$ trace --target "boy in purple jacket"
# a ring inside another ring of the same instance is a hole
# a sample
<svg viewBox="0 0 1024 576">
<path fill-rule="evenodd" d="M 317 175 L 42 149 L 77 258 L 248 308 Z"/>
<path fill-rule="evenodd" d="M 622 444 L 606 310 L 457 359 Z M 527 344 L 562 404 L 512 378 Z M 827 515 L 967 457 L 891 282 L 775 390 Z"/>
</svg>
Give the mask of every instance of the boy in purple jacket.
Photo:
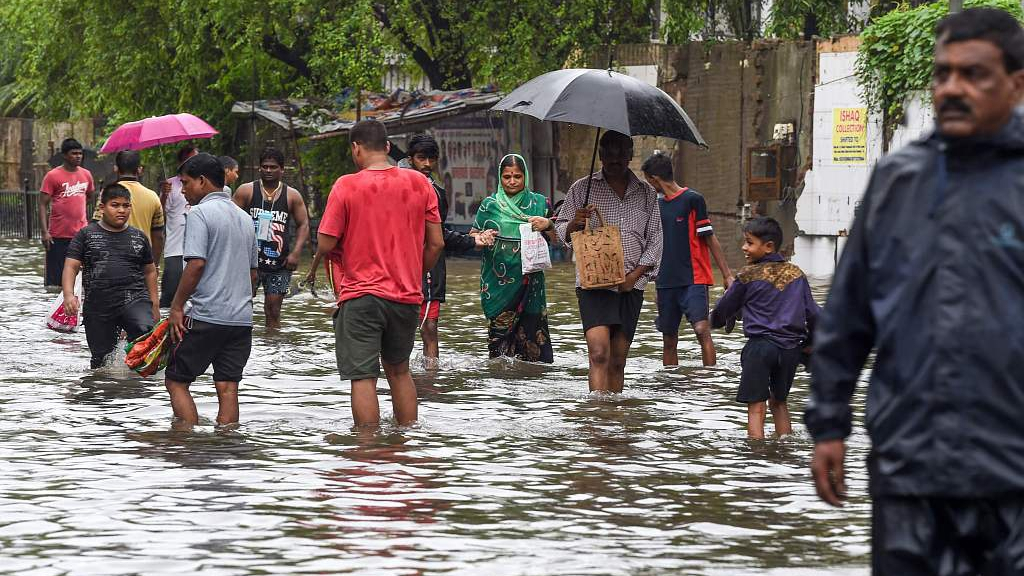
<svg viewBox="0 0 1024 576">
<path fill-rule="evenodd" d="M 786 402 L 805 343 L 808 339 L 820 309 L 813 299 L 808 282 L 800 268 L 788 262 L 776 251 L 783 241 L 781 226 L 772 218 L 761 217 L 749 220 L 743 228 L 744 238 L 743 251 L 748 264 L 744 267 L 711 313 L 710 320 L 712 328 L 722 328 L 741 315 L 747 341 L 741 355 L 742 376 L 736 400 L 748 406 L 748 438 L 763 439 L 767 405 L 774 418 L 776 436 L 783 436 L 792 432 L 789 411 Z"/>
</svg>

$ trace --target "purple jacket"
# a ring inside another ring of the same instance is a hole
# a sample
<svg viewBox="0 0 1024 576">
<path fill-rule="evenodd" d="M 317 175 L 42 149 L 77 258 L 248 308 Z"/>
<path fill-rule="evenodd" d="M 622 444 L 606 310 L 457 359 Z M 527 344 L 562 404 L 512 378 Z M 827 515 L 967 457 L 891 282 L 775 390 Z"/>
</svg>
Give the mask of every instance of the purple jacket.
<svg viewBox="0 0 1024 576">
<path fill-rule="evenodd" d="M 710 320 L 713 328 L 723 327 L 731 320 L 742 314 L 744 332 L 747 337 L 764 337 L 780 347 L 787 349 L 795 348 L 808 338 L 820 309 L 812 296 L 808 282 L 800 268 L 786 261 L 778 253 L 771 253 L 740 271 L 735 281 L 718 302 L 711 314 Z"/>
</svg>

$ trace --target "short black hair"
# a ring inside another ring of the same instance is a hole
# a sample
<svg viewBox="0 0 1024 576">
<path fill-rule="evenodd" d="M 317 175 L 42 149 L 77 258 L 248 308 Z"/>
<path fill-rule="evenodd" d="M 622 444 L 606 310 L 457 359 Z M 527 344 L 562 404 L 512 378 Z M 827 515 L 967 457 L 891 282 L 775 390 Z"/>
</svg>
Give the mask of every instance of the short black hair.
<svg viewBox="0 0 1024 576">
<path fill-rule="evenodd" d="M 115 165 L 118 173 L 123 174 L 135 174 L 141 165 L 141 154 L 135 150 L 124 150 L 119 152 L 115 156 Z"/>
<path fill-rule="evenodd" d="M 131 192 L 124 186 L 117 182 L 106 185 L 102 190 L 100 199 L 101 203 L 105 204 L 116 198 L 123 198 L 131 202 Z"/>
<path fill-rule="evenodd" d="M 425 133 L 413 135 L 409 140 L 407 152 L 410 157 L 418 154 L 422 154 L 428 158 L 439 158 L 439 145 L 433 136 Z"/>
<path fill-rule="evenodd" d="M 177 153 L 177 160 L 179 165 L 189 158 L 194 152 L 198 154 L 198 147 L 191 144 L 182 146 Z"/>
<path fill-rule="evenodd" d="M 773 242 L 775 249 L 779 250 L 783 241 L 783 235 L 782 228 L 778 221 L 769 217 L 756 217 L 746 222 L 743 227 L 742 231 L 753 236 L 766 243 Z"/>
<path fill-rule="evenodd" d="M 356 123 L 351 130 L 349 136 L 350 142 L 359 144 L 369 150 L 374 151 L 384 151 L 387 147 L 387 130 L 383 123 L 375 119 L 367 119 Z"/>
<path fill-rule="evenodd" d="M 633 141 L 631 137 L 625 134 L 619 132 L 608 130 L 600 138 L 599 142 L 600 148 L 605 149 L 616 143 L 620 143 L 625 146 L 631 149 L 633 148 Z"/>
<path fill-rule="evenodd" d="M 66 154 L 74 150 L 84 150 L 84 148 L 76 139 L 72 138 L 67 138 L 62 141 L 60 148 L 61 154 Z"/>
<path fill-rule="evenodd" d="M 239 167 L 238 163 L 235 159 L 231 157 L 226 155 L 218 156 L 218 159 L 222 164 L 226 170 L 234 169 Z"/>
<path fill-rule="evenodd" d="M 1024 69 L 1024 30 L 1014 16 L 1003 10 L 992 8 L 972 8 L 948 16 L 939 21 L 936 27 L 936 42 L 941 45 L 972 40 L 982 40 L 990 42 L 995 45 L 1002 51 L 1005 70 L 1009 73 Z"/>
<path fill-rule="evenodd" d="M 663 153 L 658 152 L 653 154 L 645 160 L 641 167 L 642 172 L 647 175 L 656 177 L 664 181 L 669 182 L 673 181 L 673 168 L 671 158 Z"/>
<path fill-rule="evenodd" d="M 285 162 L 284 153 L 273 147 L 265 147 L 260 154 L 259 159 L 260 165 L 265 160 L 274 160 L 280 167 L 285 168 Z"/>
<path fill-rule="evenodd" d="M 200 153 L 186 160 L 179 168 L 177 173 L 187 175 L 191 178 L 195 178 L 204 177 L 216 186 L 220 188 L 224 187 L 224 167 L 217 157 L 207 153 Z"/>
</svg>

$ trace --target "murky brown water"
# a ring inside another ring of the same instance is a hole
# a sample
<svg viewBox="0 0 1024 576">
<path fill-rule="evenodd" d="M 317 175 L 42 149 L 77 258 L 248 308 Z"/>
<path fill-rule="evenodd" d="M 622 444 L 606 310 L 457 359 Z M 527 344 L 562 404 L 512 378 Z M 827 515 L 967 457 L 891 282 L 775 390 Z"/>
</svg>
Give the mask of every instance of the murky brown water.
<svg viewBox="0 0 1024 576">
<path fill-rule="evenodd" d="M 477 262 L 452 261 L 448 303 L 442 314 L 442 373 L 432 377 L 418 370 L 421 423 L 408 430 L 387 422 L 380 433 L 360 437 L 351 431 L 348 384 L 337 381 L 327 306 L 305 294 L 286 300 L 282 333 L 268 336 L 258 327 L 242 393 L 242 428 L 217 434 L 211 426 L 217 400 L 208 377 L 193 386 L 204 422 L 192 434 L 170 431 L 170 411 L 161 380 L 139 380 L 116 368 L 90 374 L 83 334 L 61 335 L 46 329 L 41 318 L 52 297 L 41 292 L 41 251 L 26 243 L 0 240 L 0 387 L 0 574 L 283 574 L 624 575 L 867 574 L 868 508 L 864 465 L 867 441 L 859 422 L 850 447 L 851 502 L 841 511 L 817 502 L 807 473 L 811 444 L 800 423 L 794 436 L 784 441 L 750 442 L 745 439 L 745 409 L 732 401 L 738 379 L 741 335 L 716 335 L 720 366 L 704 369 L 693 337 L 682 337 L 681 368 L 665 370 L 660 367 L 660 337 L 653 327 L 652 286 L 628 369 L 625 394 L 599 398 L 587 394 L 585 353 L 568 264 L 557 265 L 548 282 L 556 364 L 544 367 L 487 360 L 484 323 L 477 300 Z M 806 374 L 798 376 L 791 402 L 795 416 L 803 409 L 807 384 Z"/>
</svg>

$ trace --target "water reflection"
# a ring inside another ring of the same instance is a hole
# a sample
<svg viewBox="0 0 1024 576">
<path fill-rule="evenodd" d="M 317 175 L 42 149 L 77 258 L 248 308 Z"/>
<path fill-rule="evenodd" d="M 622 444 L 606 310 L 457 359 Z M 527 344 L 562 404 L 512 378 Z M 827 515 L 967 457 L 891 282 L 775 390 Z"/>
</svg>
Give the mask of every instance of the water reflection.
<svg viewBox="0 0 1024 576">
<path fill-rule="evenodd" d="M 219 574 L 340 573 L 352 574 L 634 574 L 807 575 L 867 574 L 868 506 L 863 458 L 868 444 L 859 425 L 850 445 L 850 505 L 839 512 L 817 502 L 807 474 L 811 443 L 799 423 L 793 437 L 780 441 L 747 441 L 744 406 L 732 402 L 739 375 L 740 335 L 716 335 L 720 366 L 704 369 L 695 340 L 682 337 L 681 367 L 663 370 L 650 301 L 645 308 L 622 395 L 591 395 L 586 388 L 586 352 L 575 307 L 570 268 L 558 265 L 549 275 L 549 317 L 557 359 L 551 367 L 487 359 L 485 329 L 476 294 L 478 264 L 454 260 L 441 325 L 442 371 L 413 371 L 421 401 L 419 424 L 397 428 L 383 397 L 384 427 L 373 433 L 352 431 L 347 385 L 337 380 L 328 303 L 304 293 L 286 301 L 281 332 L 269 335 L 257 326 L 251 362 L 240 389 L 242 426 L 233 432 L 215 430 L 216 396 L 208 378 L 192 386 L 203 421 L 191 432 L 174 431 L 161 379 L 140 379 L 116 368 L 89 374 L 83 334 L 61 335 L 44 329 L 41 318 L 52 296 L 41 294 L 37 246 L 3 241 L 0 274 L 6 286 L 0 294 L 0 381 L 6 393 L 0 399 L 0 524 L 1 574 L 160 574 L 185 571 Z M 803 408 L 808 378 L 801 374 L 791 397 L 794 416 Z"/>
</svg>

